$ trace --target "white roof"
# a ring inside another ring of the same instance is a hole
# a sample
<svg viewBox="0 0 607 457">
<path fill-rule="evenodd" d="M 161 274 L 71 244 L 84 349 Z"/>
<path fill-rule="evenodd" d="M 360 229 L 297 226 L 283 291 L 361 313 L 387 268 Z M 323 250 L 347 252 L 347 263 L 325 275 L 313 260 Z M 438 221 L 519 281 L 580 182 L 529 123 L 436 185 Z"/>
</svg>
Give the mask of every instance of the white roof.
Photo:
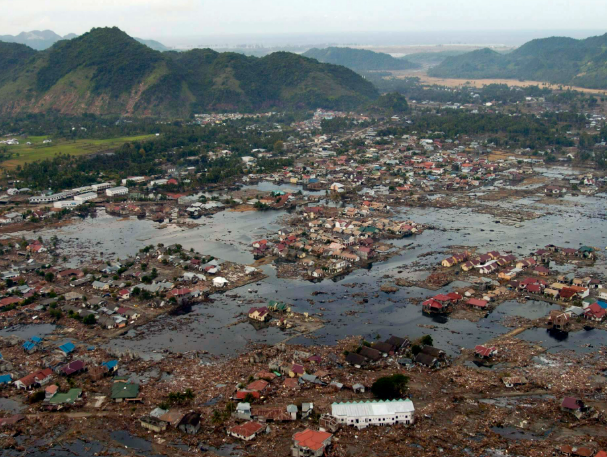
<svg viewBox="0 0 607 457">
<path fill-rule="evenodd" d="M 413 403 L 410 399 L 402 399 L 404 400 L 355 402 L 335 403 L 332 404 L 332 416 L 337 417 L 363 417 L 389 415 L 399 413 L 413 413 L 415 409 Z"/>
</svg>

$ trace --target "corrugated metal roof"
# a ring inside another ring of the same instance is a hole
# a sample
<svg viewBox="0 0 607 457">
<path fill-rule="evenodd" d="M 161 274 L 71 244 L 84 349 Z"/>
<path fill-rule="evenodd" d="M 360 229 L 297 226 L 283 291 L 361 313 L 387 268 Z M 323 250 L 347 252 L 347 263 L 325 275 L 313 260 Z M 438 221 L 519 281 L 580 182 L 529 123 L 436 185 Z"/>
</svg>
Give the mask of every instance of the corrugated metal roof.
<svg viewBox="0 0 607 457">
<path fill-rule="evenodd" d="M 335 403 L 332 404 L 332 415 L 335 417 L 345 416 L 349 417 L 374 416 L 378 416 L 399 413 L 413 413 L 415 409 L 412 401 L 407 398 L 402 400 L 357 402 Z"/>
</svg>

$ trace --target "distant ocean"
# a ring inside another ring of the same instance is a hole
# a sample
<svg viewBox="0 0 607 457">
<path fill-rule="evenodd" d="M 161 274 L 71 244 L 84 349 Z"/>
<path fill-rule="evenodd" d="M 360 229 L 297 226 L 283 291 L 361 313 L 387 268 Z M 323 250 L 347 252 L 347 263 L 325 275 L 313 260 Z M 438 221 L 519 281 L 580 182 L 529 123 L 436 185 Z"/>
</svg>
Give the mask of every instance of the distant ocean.
<svg viewBox="0 0 607 457">
<path fill-rule="evenodd" d="M 556 36 L 563 36 L 575 38 L 583 38 L 604 34 L 607 30 L 560 30 L 504 31 L 489 30 L 485 31 L 442 31 L 420 32 L 363 32 L 316 34 L 235 35 L 189 36 L 179 37 L 175 36 L 155 37 L 167 45 L 180 48 L 199 47 L 228 48 L 233 47 L 254 46 L 270 48 L 292 46 L 296 47 L 341 45 L 360 46 L 419 45 L 447 45 L 451 44 L 470 45 L 489 45 L 519 46 L 532 39 Z"/>
</svg>

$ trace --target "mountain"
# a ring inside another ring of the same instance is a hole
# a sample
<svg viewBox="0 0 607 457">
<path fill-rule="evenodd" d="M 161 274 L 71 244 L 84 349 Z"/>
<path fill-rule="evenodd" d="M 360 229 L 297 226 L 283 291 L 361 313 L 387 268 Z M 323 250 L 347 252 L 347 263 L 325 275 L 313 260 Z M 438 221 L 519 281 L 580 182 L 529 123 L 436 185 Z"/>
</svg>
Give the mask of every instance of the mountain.
<svg viewBox="0 0 607 457">
<path fill-rule="evenodd" d="M 43 50 L 48 48 L 64 38 L 50 30 L 40 31 L 35 30 L 28 32 L 22 32 L 18 35 L 14 36 L 10 35 L 0 35 L 0 41 L 8 43 L 13 43 L 24 44 L 36 50 Z"/>
<path fill-rule="evenodd" d="M 445 59 L 441 64 L 428 71 L 429 76 L 478 79 L 487 78 L 499 78 L 533 80 L 598 89 L 607 89 L 607 34 L 580 40 L 560 37 L 532 40 L 508 54 L 500 54 L 489 49 L 483 49 Z"/>
<path fill-rule="evenodd" d="M 23 45 L 0 43 L 0 67 L 0 114 L 12 114 L 53 110 L 66 114 L 80 114 L 84 113 L 169 116 L 182 116 L 215 110 L 246 111 L 270 108 L 309 108 L 348 109 L 377 98 L 379 94 L 371 83 L 347 68 L 323 63 L 291 53 L 279 52 L 260 58 L 233 53 L 218 53 L 209 49 L 198 49 L 186 52 L 158 52 L 132 38 L 117 28 L 97 28 L 75 39 L 60 41 L 45 51 L 35 51 Z"/>
<path fill-rule="evenodd" d="M 149 40 L 138 38 L 133 38 L 138 41 L 138 42 L 147 46 L 154 50 L 163 52 L 169 50 L 169 48 L 157 41 L 153 40 Z"/>
<path fill-rule="evenodd" d="M 78 35 L 71 33 L 64 36 L 63 37 L 50 30 L 43 31 L 22 32 L 16 36 L 8 35 L 0 36 L 0 42 L 17 43 L 26 45 L 36 50 L 44 50 L 49 48 L 57 42 L 61 40 L 70 40 L 78 37 Z M 157 51 L 165 51 L 170 50 L 160 42 L 153 40 L 147 40 L 139 38 L 134 39 Z"/>
<path fill-rule="evenodd" d="M 421 65 L 422 66 L 435 66 L 443 62 L 446 58 L 461 55 L 466 53 L 466 51 L 454 50 L 448 51 L 424 52 L 415 53 L 406 55 L 400 58 L 407 60 L 412 63 Z"/>
<path fill-rule="evenodd" d="M 388 54 L 374 52 L 369 50 L 355 49 L 344 47 L 330 47 L 322 49 L 313 48 L 304 53 L 303 56 L 315 59 L 320 62 L 341 65 L 356 71 L 391 70 L 403 70 L 419 68 L 419 65 L 410 62 L 405 59 L 398 59 L 394 58 Z"/>
</svg>

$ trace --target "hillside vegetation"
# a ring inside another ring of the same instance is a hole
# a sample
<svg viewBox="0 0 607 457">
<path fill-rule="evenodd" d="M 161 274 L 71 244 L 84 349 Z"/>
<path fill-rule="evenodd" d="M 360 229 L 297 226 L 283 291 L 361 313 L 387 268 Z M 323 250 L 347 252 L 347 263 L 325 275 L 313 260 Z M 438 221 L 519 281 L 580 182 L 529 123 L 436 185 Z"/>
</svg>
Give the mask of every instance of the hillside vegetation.
<svg viewBox="0 0 607 457">
<path fill-rule="evenodd" d="M 607 33 L 606 35 L 580 40 L 560 37 L 532 40 L 509 54 L 500 54 L 489 49 L 482 49 L 458 56 L 448 57 L 439 65 L 429 70 L 428 75 L 446 78 L 468 78 L 472 79 L 493 78 L 502 78 L 532 80 L 597 89 L 607 89 Z"/>
<path fill-rule="evenodd" d="M 142 44 L 116 28 L 98 28 L 75 39 L 59 41 L 48 50 L 37 52 L 23 45 L 0 43 L 0 63 L 8 62 L 0 67 L 0 114 L 9 115 L 19 113 L 57 111 L 64 114 L 80 114 L 84 113 L 167 116 L 187 116 L 195 112 L 226 110 L 250 111 L 273 108 L 314 108 L 345 109 L 355 107 L 377 98 L 378 94 L 373 85 L 351 70 L 340 66 L 325 64 L 292 53 L 280 52 L 257 58 L 234 53 L 220 53 L 207 49 L 199 49 L 186 52 L 158 52 Z"/>
<path fill-rule="evenodd" d="M 356 71 L 393 70 L 405 70 L 419 68 L 419 65 L 411 62 L 405 59 L 398 59 L 394 58 L 388 54 L 375 52 L 368 50 L 356 49 L 344 47 L 331 47 L 322 49 L 314 48 L 309 50 L 303 54 L 306 57 L 315 59 L 320 62 L 341 65 Z"/>
</svg>

